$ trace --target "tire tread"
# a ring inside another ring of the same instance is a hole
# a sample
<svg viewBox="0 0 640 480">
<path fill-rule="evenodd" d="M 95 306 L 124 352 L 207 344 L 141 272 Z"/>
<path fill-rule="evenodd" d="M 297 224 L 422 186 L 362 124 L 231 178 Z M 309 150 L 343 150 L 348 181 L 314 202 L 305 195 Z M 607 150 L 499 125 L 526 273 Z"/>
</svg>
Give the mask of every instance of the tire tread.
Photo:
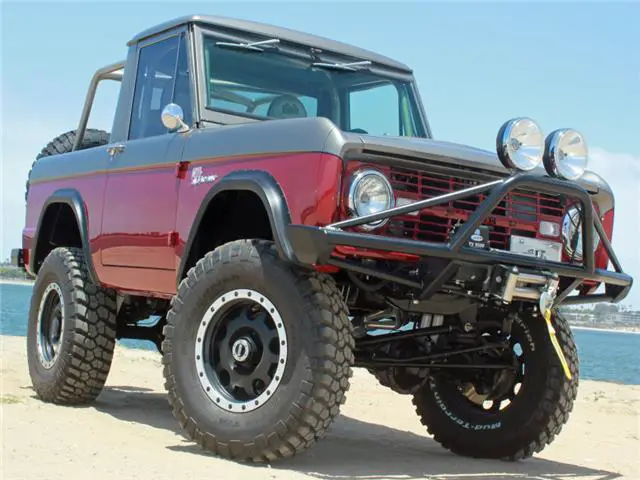
<svg viewBox="0 0 640 480">
<path fill-rule="evenodd" d="M 59 372 L 53 383 L 43 384 L 35 380 L 34 388 L 41 399 L 52 403 L 70 405 L 85 404 L 93 402 L 101 392 L 108 376 L 112 361 L 115 345 L 116 323 L 116 297 L 114 291 L 96 286 L 90 280 L 88 269 L 82 250 L 78 248 L 58 247 L 50 252 L 40 272 L 45 269 L 48 262 L 58 261 L 64 266 L 66 281 L 71 290 L 72 305 L 66 307 L 73 310 L 71 318 L 65 319 L 65 329 L 72 331 L 68 341 L 64 336 L 61 354 L 54 366 Z"/>
<path fill-rule="evenodd" d="M 276 423 L 272 431 L 257 435 L 249 442 L 224 442 L 205 432 L 187 414 L 183 403 L 176 392 L 174 373 L 171 368 L 171 346 L 176 318 L 183 304 L 181 300 L 200 277 L 219 263 L 258 261 L 268 257 L 277 262 L 278 258 L 277 251 L 271 242 L 259 240 L 240 240 L 226 244 L 207 254 L 188 272 L 171 303 L 172 307 L 167 316 L 167 324 L 164 329 L 163 357 L 165 383 L 173 413 L 183 427 L 189 439 L 195 442 L 205 449 L 227 458 L 258 463 L 270 462 L 291 457 L 307 449 L 324 435 L 339 411 L 336 407 L 343 403 L 352 373 L 354 340 L 346 306 L 332 278 L 314 271 L 298 269 L 294 266 L 279 262 L 280 267 L 288 269 L 290 274 L 295 276 L 305 309 L 314 320 L 315 328 L 312 332 L 318 353 L 310 358 L 311 380 L 300 392 L 297 400 L 292 405 L 288 417 Z"/>
<path fill-rule="evenodd" d="M 572 410 L 577 394 L 579 382 L 579 364 L 578 353 L 569 324 L 562 315 L 556 314 L 553 322 L 557 337 L 569 365 L 572 376 L 571 381 L 565 378 L 563 369 L 557 359 L 551 364 L 547 378 L 544 398 L 534 415 L 533 423 L 536 434 L 520 444 L 488 444 L 478 445 L 466 441 L 452 429 L 439 429 L 430 420 L 430 413 L 425 407 L 420 394 L 413 395 L 413 404 L 422 423 L 433 438 L 445 448 L 457 454 L 474 458 L 496 458 L 511 461 L 526 459 L 543 450 L 560 433 Z M 550 346 L 550 354 L 555 355 Z"/>
</svg>

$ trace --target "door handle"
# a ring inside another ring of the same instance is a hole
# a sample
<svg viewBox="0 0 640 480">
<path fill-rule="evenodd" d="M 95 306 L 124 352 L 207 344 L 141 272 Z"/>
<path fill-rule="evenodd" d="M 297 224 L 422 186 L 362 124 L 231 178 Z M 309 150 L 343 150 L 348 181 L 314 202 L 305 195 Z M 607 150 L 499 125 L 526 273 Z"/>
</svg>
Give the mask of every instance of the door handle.
<svg viewBox="0 0 640 480">
<path fill-rule="evenodd" d="M 110 156 L 113 157 L 118 153 L 122 152 L 126 149 L 124 144 L 117 144 L 107 148 L 107 151 Z"/>
</svg>

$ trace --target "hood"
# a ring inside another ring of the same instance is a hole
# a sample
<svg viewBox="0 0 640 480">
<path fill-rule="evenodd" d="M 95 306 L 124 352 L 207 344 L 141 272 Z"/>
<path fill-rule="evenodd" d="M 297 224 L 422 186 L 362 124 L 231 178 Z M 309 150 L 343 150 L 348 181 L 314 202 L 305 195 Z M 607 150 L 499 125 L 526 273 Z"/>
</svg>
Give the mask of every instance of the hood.
<svg viewBox="0 0 640 480">
<path fill-rule="evenodd" d="M 401 155 L 423 163 L 435 162 L 466 167 L 495 173 L 499 176 L 507 176 L 512 173 L 502 165 L 496 153 L 462 144 L 433 139 L 409 137 L 383 137 L 345 133 L 346 145 L 357 148 L 363 152 L 382 154 Z M 604 179 L 592 171 L 586 171 L 584 175 L 576 182 L 591 193 L 611 193 L 611 189 Z M 537 175 L 548 176 L 545 167 L 541 166 L 530 172 Z"/>
</svg>

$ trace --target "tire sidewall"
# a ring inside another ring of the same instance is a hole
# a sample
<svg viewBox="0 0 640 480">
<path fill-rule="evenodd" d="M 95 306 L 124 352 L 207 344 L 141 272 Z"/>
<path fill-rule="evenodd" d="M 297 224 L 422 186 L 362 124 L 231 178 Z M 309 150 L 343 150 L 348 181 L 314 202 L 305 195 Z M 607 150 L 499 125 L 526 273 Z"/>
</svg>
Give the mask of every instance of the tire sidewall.
<svg viewBox="0 0 640 480">
<path fill-rule="evenodd" d="M 277 423 L 289 416 L 292 408 L 296 404 L 304 408 L 305 390 L 312 385 L 312 373 L 310 359 L 314 351 L 314 344 L 304 300 L 296 286 L 296 277 L 267 255 L 258 259 L 253 257 L 246 261 L 218 262 L 202 276 L 197 281 L 181 299 L 183 305 L 175 321 L 171 351 L 171 370 L 175 380 L 175 389 L 187 412 L 204 431 L 215 432 L 223 442 L 226 437 L 239 441 L 250 441 L 257 436 L 274 430 Z M 264 404 L 252 411 L 240 413 L 228 412 L 214 403 L 203 389 L 199 380 L 194 358 L 198 329 L 203 316 L 214 300 L 226 293 L 238 289 L 252 289 L 265 296 L 279 312 L 285 327 L 288 346 L 286 365 L 280 383 L 273 394 Z"/>
<path fill-rule="evenodd" d="M 53 250 L 45 260 L 40 270 L 33 288 L 28 319 L 27 340 L 27 355 L 29 370 L 36 388 L 53 386 L 61 375 L 71 353 L 71 344 L 73 337 L 73 319 L 75 306 L 72 292 L 72 288 L 64 261 L 59 251 Z M 38 316 L 43 295 L 47 287 L 54 282 L 60 287 L 64 304 L 62 314 L 62 335 L 55 362 L 50 368 L 45 368 L 41 361 L 38 349 Z"/>
<path fill-rule="evenodd" d="M 479 442 L 478 449 L 483 444 L 495 442 L 505 444 L 530 436 L 537 427 L 541 411 L 547 395 L 550 375 L 557 373 L 559 365 L 548 339 L 545 321 L 542 317 L 527 317 L 517 316 L 513 321 L 512 332 L 518 336 L 525 360 L 524 378 L 520 390 L 511 404 L 498 413 L 483 411 L 466 399 L 457 391 L 453 385 L 435 377 L 431 378 L 420 393 L 419 398 L 424 411 L 428 416 L 427 422 L 432 430 L 439 432 L 447 431 L 446 436 L 467 436 L 467 443 Z M 562 376 L 559 381 L 566 382 L 566 378 Z"/>
</svg>

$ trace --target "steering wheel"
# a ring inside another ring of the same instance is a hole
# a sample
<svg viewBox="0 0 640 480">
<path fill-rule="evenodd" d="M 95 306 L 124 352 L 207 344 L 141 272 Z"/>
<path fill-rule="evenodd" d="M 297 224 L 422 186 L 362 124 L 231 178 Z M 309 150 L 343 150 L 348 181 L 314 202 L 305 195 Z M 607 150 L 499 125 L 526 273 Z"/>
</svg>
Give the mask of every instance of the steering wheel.
<svg viewBox="0 0 640 480">
<path fill-rule="evenodd" d="M 293 95 L 286 94 L 277 97 L 272 101 L 267 112 L 267 116 L 279 118 L 298 118 L 307 116 L 307 112 L 301 101 Z"/>
</svg>

